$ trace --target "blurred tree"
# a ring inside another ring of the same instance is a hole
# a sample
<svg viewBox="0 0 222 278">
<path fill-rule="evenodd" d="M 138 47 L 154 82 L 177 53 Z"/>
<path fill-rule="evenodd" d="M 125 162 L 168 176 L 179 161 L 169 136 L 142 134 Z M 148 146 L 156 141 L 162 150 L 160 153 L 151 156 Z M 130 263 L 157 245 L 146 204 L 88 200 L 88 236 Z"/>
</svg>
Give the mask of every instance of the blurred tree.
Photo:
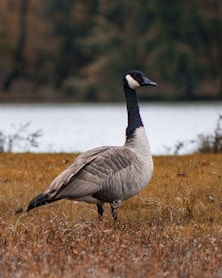
<svg viewBox="0 0 222 278">
<path fill-rule="evenodd" d="M 222 95 L 222 0 L 192 0 L 182 1 L 140 0 L 136 1 L 130 0 L 111 1 L 107 0 L 47 0 L 22 0 L 18 1 L 10 0 L 1 0 L 0 5 L 0 75 L 1 87 L 6 91 L 12 90 L 23 94 L 39 96 L 49 99 L 56 97 L 70 97 L 79 101 L 120 101 L 123 96 L 118 93 L 121 82 L 119 77 L 127 70 L 131 68 L 139 68 L 160 84 L 155 90 L 155 94 L 165 98 L 193 99 L 204 94 L 208 97 Z"/>
<path fill-rule="evenodd" d="M 208 43 L 206 46 L 206 64 L 209 70 L 209 74 L 211 78 L 211 83 L 212 81 L 215 83 L 211 85 L 217 88 L 219 93 L 222 97 L 222 1 L 218 0 L 197 0 L 198 6 L 198 13 L 200 16 L 207 29 Z"/>
<path fill-rule="evenodd" d="M 149 31 L 155 19 L 154 12 L 152 6 L 154 1 L 143 1 L 145 0 L 132 1 L 122 0 L 117 2 L 115 1 L 110 1 L 98 0 L 98 8 L 94 17 L 94 23 L 88 36 L 81 41 L 83 49 L 90 54 L 92 61 L 85 67 L 85 71 L 87 74 L 89 86 L 95 87 L 100 99 L 106 99 L 110 100 L 114 99 L 118 100 L 122 99 L 122 95 L 118 93 L 120 84 L 119 76 L 121 76 L 127 70 L 134 68 L 138 68 L 145 71 L 149 66 L 149 59 L 145 60 L 148 54 L 145 47 L 149 36 Z M 104 84 L 106 94 L 104 97 L 104 88 L 99 84 Z M 115 81 L 119 79 L 119 83 Z"/>
<path fill-rule="evenodd" d="M 195 90 L 206 73 L 206 68 L 202 57 L 206 54 L 206 48 L 209 44 L 208 40 L 207 31 L 203 23 L 197 14 L 197 8 L 194 1 L 184 2 L 186 1 L 166 0 L 167 1 L 156 0 L 156 11 L 157 19 L 155 23 L 156 25 L 156 34 L 153 39 L 153 44 L 156 48 L 154 51 L 156 59 L 154 63 L 160 70 L 163 79 L 167 82 L 173 83 L 178 87 L 180 91 L 184 88 L 185 98 L 188 99 L 193 99 Z"/>
<path fill-rule="evenodd" d="M 87 36 L 88 30 L 92 22 L 91 22 L 96 1 L 67 0 L 62 1 L 58 0 L 52 0 L 49 2 L 47 2 L 48 12 L 50 16 L 53 23 L 54 35 L 60 38 L 60 46 L 59 48 L 55 66 L 55 85 L 58 89 L 60 87 L 63 81 L 71 75 L 76 75 L 81 67 L 87 64 L 89 59 L 87 55 L 83 52 L 79 44 L 79 40 L 83 37 Z"/>
<path fill-rule="evenodd" d="M 18 33 L 19 33 L 18 38 L 17 44 L 14 55 L 12 68 L 10 72 L 6 77 L 3 82 L 3 90 L 5 91 L 9 91 L 12 83 L 19 75 L 22 71 L 23 65 L 23 54 L 26 41 L 27 37 L 27 27 L 26 16 L 27 16 L 29 0 L 21 0 L 20 13 L 19 17 L 19 21 L 18 28 L 19 26 Z"/>
</svg>

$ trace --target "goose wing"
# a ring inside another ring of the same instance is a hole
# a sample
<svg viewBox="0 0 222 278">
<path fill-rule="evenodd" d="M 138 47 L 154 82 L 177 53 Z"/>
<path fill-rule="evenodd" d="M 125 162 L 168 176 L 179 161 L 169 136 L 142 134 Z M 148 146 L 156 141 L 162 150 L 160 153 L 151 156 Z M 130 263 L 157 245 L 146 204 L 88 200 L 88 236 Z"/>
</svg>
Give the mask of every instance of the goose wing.
<svg viewBox="0 0 222 278">
<path fill-rule="evenodd" d="M 123 147 L 103 147 L 91 150 L 79 156 L 70 167 L 63 172 L 58 176 L 55 179 L 52 183 L 47 193 L 54 199 L 60 199 L 64 198 L 75 199 L 80 198 L 86 196 L 90 196 L 100 191 L 104 183 L 117 172 L 121 171 L 127 167 L 132 164 L 132 154 L 135 155 L 132 151 Z"/>
</svg>

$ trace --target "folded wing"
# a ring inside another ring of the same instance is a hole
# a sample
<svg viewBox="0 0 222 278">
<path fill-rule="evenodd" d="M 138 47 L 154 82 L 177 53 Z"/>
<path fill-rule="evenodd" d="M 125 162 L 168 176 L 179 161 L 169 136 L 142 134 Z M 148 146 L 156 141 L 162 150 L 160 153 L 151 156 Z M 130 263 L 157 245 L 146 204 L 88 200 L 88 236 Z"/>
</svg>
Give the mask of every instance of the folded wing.
<svg viewBox="0 0 222 278">
<path fill-rule="evenodd" d="M 100 191 L 103 190 L 103 186 L 107 184 L 117 172 L 126 171 L 126 168 L 132 164 L 132 155 L 134 156 L 133 152 L 123 147 L 104 147 L 100 148 L 97 148 L 87 152 L 79 156 L 70 167 L 60 174 L 52 183 L 49 189 L 44 193 L 56 200 L 65 198 L 72 199 L 77 199 L 86 196 L 94 195 Z M 109 184 L 112 185 L 112 182 Z"/>
</svg>

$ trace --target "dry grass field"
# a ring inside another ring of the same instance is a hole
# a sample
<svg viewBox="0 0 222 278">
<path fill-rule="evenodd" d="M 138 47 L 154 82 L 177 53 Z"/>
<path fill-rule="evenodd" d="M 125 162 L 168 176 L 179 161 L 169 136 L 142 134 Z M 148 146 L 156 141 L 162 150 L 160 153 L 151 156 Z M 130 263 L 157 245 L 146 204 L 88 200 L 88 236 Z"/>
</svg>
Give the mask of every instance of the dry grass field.
<svg viewBox="0 0 222 278">
<path fill-rule="evenodd" d="M 119 209 L 119 220 L 114 223 L 108 204 L 105 208 L 103 221 L 99 222 L 97 218 L 97 210 L 95 205 L 68 201 L 64 200 L 35 209 L 27 213 L 25 211 L 30 200 L 48 186 L 54 177 L 63 170 L 72 162 L 76 155 L 72 154 L 22 154 L 0 153 L 0 277 L 141 277 L 222 277 L 222 154 L 197 154 L 186 156 L 176 156 L 154 157 L 155 170 L 152 182 L 140 194 L 129 200 L 124 202 Z"/>
</svg>

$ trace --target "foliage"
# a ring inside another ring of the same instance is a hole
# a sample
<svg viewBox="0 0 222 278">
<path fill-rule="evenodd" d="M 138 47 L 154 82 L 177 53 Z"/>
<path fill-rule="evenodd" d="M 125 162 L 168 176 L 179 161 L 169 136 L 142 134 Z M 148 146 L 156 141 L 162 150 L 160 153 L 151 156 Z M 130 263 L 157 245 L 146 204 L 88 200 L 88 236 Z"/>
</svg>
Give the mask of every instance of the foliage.
<svg viewBox="0 0 222 278">
<path fill-rule="evenodd" d="M 111 2 L 107 0 L 93 0 L 89 1 L 73 0 L 60 1 L 56 0 L 42 1 L 24 0 L 15 4 L 13 0 L 2 0 L 0 6 L 0 77 L 2 98 L 6 92 L 16 92 L 19 96 L 44 99 L 67 98 L 84 101 L 112 101 L 121 100 L 122 96 L 118 94 L 119 86 L 119 78 L 127 69 L 138 68 L 144 71 L 152 79 L 162 85 L 155 89 L 155 98 L 166 98 L 170 97 L 190 100 L 200 97 L 222 97 L 222 51 L 222 21 L 221 17 L 222 7 L 222 2 L 208 0 L 168 1 L 155 0 L 143 1 L 124 0 Z"/>
<path fill-rule="evenodd" d="M 198 151 L 203 153 L 208 152 L 213 152 L 215 153 L 222 152 L 222 115 L 219 115 L 216 125 L 216 127 L 212 135 L 199 135 L 199 147 Z"/>
<path fill-rule="evenodd" d="M 6 277 L 11 277 L 15 275 L 19 277 L 134 277 L 220 277 L 222 262 L 221 206 L 222 190 L 221 167 L 222 154 L 199 154 L 184 156 L 154 157 L 155 172 L 151 183 L 138 195 L 124 202 L 119 209 L 119 221 L 114 223 L 108 206 L 105 206 L 104 218 L 102 222 L 98 221 L 96 206 L 79 202 L 61 201 L 38 208 L 28 213 L 15 213 L 22 207 L 24 212 L 29 201 L 49 185 L 52 179 L 69 165 L 76 155 L 70 154 L 22 154 L 0 153 L 1 174 L 0 179 L 0 262 L 1 276 Z"/>
<path fill-rule="evenodd" d="M 222 152 L 222 115 L 219 115 L 217 121 L 216 126 L 212 133 L 213 134 L 206 134 L 208 135 L 200 134 L 196 139 L 184 141 L 179 141 L 175 146 L 173 152 L 172 149 L 170 148 L 166 148 L 169 154 L 171 150 L 174 155 L 177 155 L 182 151 L 188 147 L 192 145 L 196 145 L 196 150 L 195 148 L 194 152 L 207 153 L 217 153 Z"/>
<path fill-rule="evenodd" d="M 21 125 L 17 127 L 13 125 L 14 131 L 12 134 L 6 134 L 5 135 L 3 131 L 0 131 L 0 152 L 10 152 L 14 151 L 14 148 L 19 148 L 23 150 L 23 151 L 28 149 L 30 147 L 38 147 L 38 143 L 37 140 L 41 135 L 42 137 L 42 130 L 40 129 L 34 132 L 30 132 L 29 133 L 28 128 L 30 126 L 30 122 L 26 123 Z"/>
</svg>

